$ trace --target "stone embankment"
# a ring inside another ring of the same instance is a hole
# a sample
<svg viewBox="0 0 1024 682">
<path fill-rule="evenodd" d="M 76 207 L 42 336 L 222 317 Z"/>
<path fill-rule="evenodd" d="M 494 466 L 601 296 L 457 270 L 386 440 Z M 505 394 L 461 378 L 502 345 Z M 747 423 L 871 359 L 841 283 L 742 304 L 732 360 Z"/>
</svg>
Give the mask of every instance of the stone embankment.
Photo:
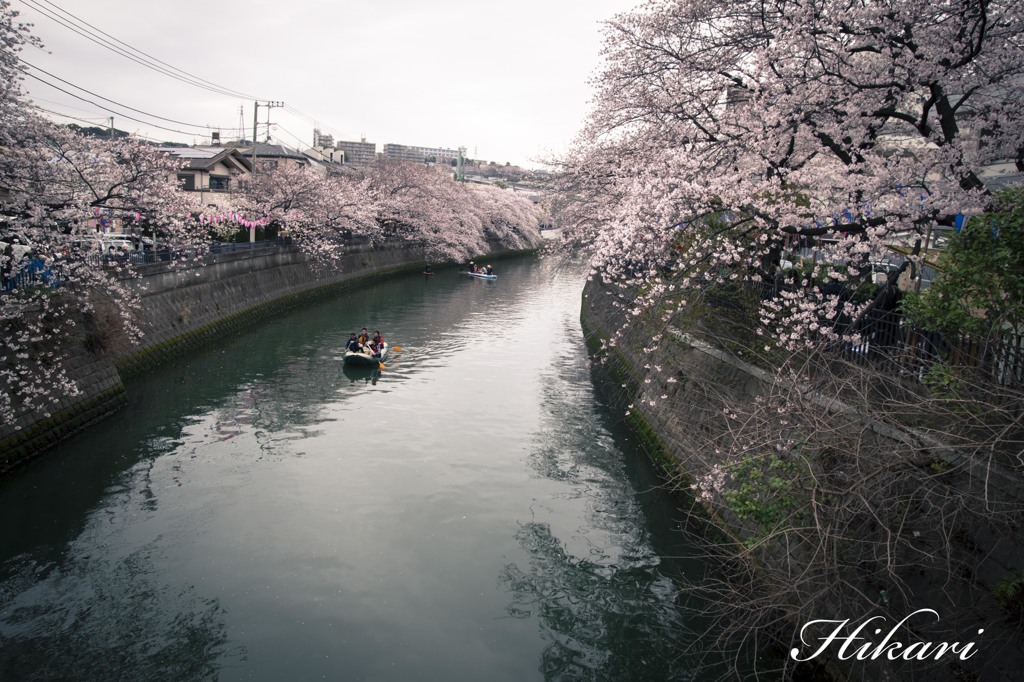
<svg viewBox="0 0 1024 682">
<path fill-rule="evenodd" d="M 737 509 L 720 493 L 702 499 L 691 494 L 690 485 L 706 476 L 719 459 L 715 448 L 731 441 L 735 427 L 727 416 L 729 409 L 793 387 L 781 387 L 775 374 L 687 334 L 630 314 L 627 294 L 592 279 L 584 289 L 581 320 L 593 356 L 600 361 L 597 377 L 602 393 L 624 417 L 649 454 L 706 520 L 710 537 L 718 537 L 763 576 L 800 575 L 809 565 L 809 552 L 797 542 L 761 542 L 766 529 Z M 992 598 L 995 584 L 1005 576 L 1022 575 L 1022 551 L 986 528 L 965 522 L 953 535 L 956 547 L 942 542 L 938 529 L 911 525 L 905 531 L 940 554 L 935 563 L 961 566 L 968 573 L 961 584 L 950 583 L 950 574 L 923 566 L 904 572 L 902 578 L 912 591 L 908 599 L 921 607 L 935 607 L 948 622 L 953 616 L 963 617 L 963 642 L 981 639 L 975 630 L 985 628 L 987 635 L 976 645 L 986 650 L 973 660 L 930 667 L 928 673 L 931 680 L 1011 680 L 1021 661 L 1000 663 L 998 658 L 1019 640 Z M 885 453 L 927 452 L 930 459 L 925 465 L 957 491 L 1019 510 L 1024 504 L 1024 487 L 1019 473 L 990 461 L 965 461 L 959 451 L 913 430 L 877 423 L 835 398 L 803 391 L 807 404 L 820 413 L 822 423 L 834 424 L 834 445 L 853 453 L 866 446 Z M 841 662 L 835 655 L 838 645 L 817 661 L 825 666 L 813 674 L 838 679 L 918 679 L 905 666 L 893 668 L 887 661 Z M 861 613 L 840 613 L 838 608 L 815 616 L 824 619 L 843 619 L 883 613 L 890 623 L 904 615 L 885 612 L 888 585 L 874 576 L 850 589 L 864 590 Z M 956 613 L 948 594 L 957 593 L 956 601 L 970 605 L 972 613 Z M 792 623 L 792 632 L 797 633 L 802 623 Z M 764 571 L 767 564 L 785 569 Z M 791 610 L 783 603 L 774 605 L 782 611 Z M 885 546 L 878 547 L 884 563 Z"/>
<path fill-rule="evenodd" d="M 141 305 L 133 318 L 143 334 L 140 343 L 129 343 L 117 318 L 121 313 L 98 297 L 95 312 L 82 315 L 77 326 L 82 331 L 70 355 L 69 372 L 81 393 L 51 406 L 48 415 L 37 412 L 22 413 L 15 425 L 0 428 L 0 474 L 13 469 L 69 435 L 119 408 L 127 400 L 123 380 L 225 333 L 245 327 L 269 315 L 319 297 L 336 294 L 341 290 L 378 277 L 421 269 L 426 261 L 423 249 L 411 247 L 372 248 L 368 245 L 350 245 L 338 261 L 319 263 L 292 246 L 222 253 L 207 258 L 200 267 L 183 267 L 165 262 L 140 266 L 140 277 L 130 280 L 140 293 Z M 504 250 L 496 244 L 488 259 L 523 253 Z"/>
</svg>

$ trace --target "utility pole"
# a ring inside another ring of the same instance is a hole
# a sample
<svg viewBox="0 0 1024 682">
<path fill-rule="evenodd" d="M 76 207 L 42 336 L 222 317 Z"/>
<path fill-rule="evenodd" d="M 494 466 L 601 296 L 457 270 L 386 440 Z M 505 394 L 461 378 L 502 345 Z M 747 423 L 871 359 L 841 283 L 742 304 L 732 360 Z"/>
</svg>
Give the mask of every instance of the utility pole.
<svg viewBox="0 0 1024 682">
<path fill-rule="evenodd" d="M 256 167 L 257 155 L 257 137 L 258 115 L 258 111 L 261 106 L 268 108 L 267 121 L 268 127 L 270 122 L 269 118 L 270 114 L 270 109 L 274 107 L 283 107 L 285 103 L 271 101 L 261 104 L 257 101 L 254 101 L 254 110 L 252 160 L 252 174 L 255 175 L 257 171 Z"/>
<path fill-rule="evenodd" d="M 261 106 L 268 108 L 267 120 L 269 132 L 269 125 L 270 109 L 274 107 L 283 107 L 285 103 L 271 101 L 261 104 L 257 101 L 254 101 L 254 110 L 252 158 L 252 166 L 251 173 L 254 177 L 257 172 L 257 143 L 258 111 Z M 250 227 L 250 243 L 255 242 L 255 227 Z"/>
<path fill-rule="evenodd" d="M 109 136 L 112 141 L 114 138 L 114 117 L 112 116 L 108 118 L 110 122 L 109 127 Z"/>
</svg>

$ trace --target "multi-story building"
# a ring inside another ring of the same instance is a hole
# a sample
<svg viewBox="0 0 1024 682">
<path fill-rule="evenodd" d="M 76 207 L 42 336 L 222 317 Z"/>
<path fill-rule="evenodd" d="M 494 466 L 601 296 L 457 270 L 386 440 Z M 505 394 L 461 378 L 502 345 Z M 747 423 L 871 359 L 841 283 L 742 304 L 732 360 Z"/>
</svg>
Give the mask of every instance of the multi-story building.
<svg viewBox="0 0 1024 682">
<path fill-rule="evenodd" d="M 383 156 L 387 158 L 395 158 L 422 163 L 426 162 L 447 163 L 458 158 L 459 151 L 455 149 L 414 146 L 386 143 L 383 148 Z"/>
<path fill-rule="evenodd" d="M 313 147 L 331 148 L 334 147 L 334 141 L 332 135 L 322 133 L 319 128 L 313 128 Z"/>
<path fill-rule="evenodd" d="M 368 142 L 363 137 L 360 142 L 350 141 L 339 141 L 335 146 L 335 148 L 344 152 L 344 162 L 348 164 L 359 165 L 366 165 L 374 162 L 377 158 L 376 143 Z"/>
</svg>

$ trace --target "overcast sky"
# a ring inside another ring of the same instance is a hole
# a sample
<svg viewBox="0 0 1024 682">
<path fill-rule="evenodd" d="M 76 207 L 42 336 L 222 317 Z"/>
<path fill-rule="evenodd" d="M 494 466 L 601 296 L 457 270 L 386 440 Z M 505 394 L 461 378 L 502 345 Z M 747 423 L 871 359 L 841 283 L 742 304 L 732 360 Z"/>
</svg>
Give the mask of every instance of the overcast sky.
<svg viewBox="0 0 1024 682">
<path fill-rule="evenodd" d="M 269 110 L 274 140 L 295 147 L 311 145 L 314 123 L 337 140 L 365 139 L 380 146 L 387 143 L 455 148 L 464 145 L 470 158 L 532 166 L 539 159 L 564 150 L 587 114 L 591 92 L 588 81 L 598 65 L 602 22 L 639 4 L 639 0 L 521 0 L 503 3 L 460 0 L 236 0 L 13 0 L 12 4 L 46 48 L 27 48 L 21 55 L 26 62 L 53 75 L 29 69 L 30 73 L 74 94 L 116 111 L 112 113 L 27 77 L 23 88 L 41 107 L 103 125 L 112 114 L 116 128 L 158 139 L 209 145 L 210 135 L 200 126 L 214 126 L 225 140 L 251 135 L 254 100 L 283 102 L 286 106 Z M 104 47 L 130 51 L 124 44 L 182 72 L 179 77 L 205 80 L 232 93 L 211 92 L 150 69 Z M 264 138 L 268 109 L 259 107 L 260 139 Z M 94 41 L 55 21 L 54 17 L 94 36 Z"/>
</svg>

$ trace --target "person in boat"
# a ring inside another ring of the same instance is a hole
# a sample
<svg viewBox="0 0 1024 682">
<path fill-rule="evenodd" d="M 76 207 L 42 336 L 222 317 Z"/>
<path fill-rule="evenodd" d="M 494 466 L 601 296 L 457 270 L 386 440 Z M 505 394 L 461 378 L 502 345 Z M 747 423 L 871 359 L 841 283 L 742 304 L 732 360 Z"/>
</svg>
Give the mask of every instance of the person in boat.
<svg viewBox="0 0 1024 682">
<path fill-rule="evenodd" d="M 424 274 L 433 274 L 430 264 L 426 264 L 424 270 Z"/>
<path fill-rule="evenodd" d="M 360 332 L 358 339 L 361 349 L 365 351 L 365 347 L 370 339 L 369 332 L 368 334 L 367 328 L 363 327 Z"/>
<path fill-rule="evenodd" d="M 348 342 L 346 346 L 346 350 L 352 352 L 356 353 L 361 352 L 361 345 L 359 341 L 358 337 L 356 333 L 352 333 Z"/>
<path fill-rule="evenodd" d="M 485 274 L 489 275 L 493 275 L 493 270 L 492 265 L 488 264 L 485 269 Z"/>
<path fill-rule="evenodd" d="M 467 271 L 471 273 L 475 273 L 477 270 L 474 261 L 469 261 L 469 263 L 467 267 Z"/>
<path fill-rule="evenodd" d="M 379 331 L 375 331 L 373 336 L 367 346 L 367 352 L 373 357 L 379 360 L 382 355 L 384 347 L 384 340 Z"/>
</svg>

